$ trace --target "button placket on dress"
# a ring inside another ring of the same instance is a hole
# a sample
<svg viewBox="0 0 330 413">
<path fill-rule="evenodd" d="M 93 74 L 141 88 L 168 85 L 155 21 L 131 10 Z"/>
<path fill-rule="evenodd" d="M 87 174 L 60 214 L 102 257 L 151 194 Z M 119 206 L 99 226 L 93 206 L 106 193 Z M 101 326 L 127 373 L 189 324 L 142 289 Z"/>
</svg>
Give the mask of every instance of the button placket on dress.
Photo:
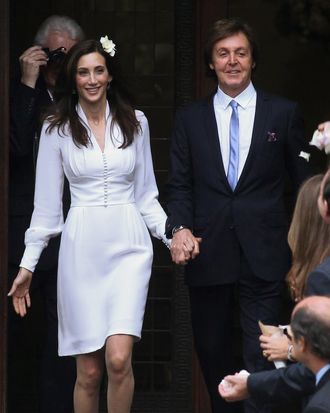
<svg viewBox="0 0 330 413">
<path fill-rule="evenodd" d="M 105 152 L 102 152 L 103 164 L 103 176 L 104 184 L 103 182 L 104 188 L 104 207 L 107 207 L 108 205 L 108 167 L 107 158 Z"/>
</svg>

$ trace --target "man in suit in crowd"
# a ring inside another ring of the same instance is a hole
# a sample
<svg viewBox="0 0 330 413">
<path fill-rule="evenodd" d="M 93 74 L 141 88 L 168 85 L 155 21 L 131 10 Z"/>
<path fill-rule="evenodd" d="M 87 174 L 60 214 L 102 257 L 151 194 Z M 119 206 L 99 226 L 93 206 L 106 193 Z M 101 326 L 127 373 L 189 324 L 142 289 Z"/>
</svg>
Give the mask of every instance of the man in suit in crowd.
<svg viewBox="0 0 330 413">
<path fill-rule="evenodd" d="M 311 296 L 299 302 L 293 311 L 291 322 L 292 340 L 295 358 L 313 372 L 315 377 L 316 390 L 309 400 L 307 406 L 304 408 L 303 413 L 330 413 L 330 298 L 319 296 Z"/>
<path fill-rule="evenodd" d="M 314 373 L 302 364 L 298 362 L 281 369 L 256 373 L 253 373 L 247 376 L 236 374 L 224 377 L 229 386 L 225 387 L 221 383 L 219 386 L 219 394 L 226 400 L 231 402 L 236 401 L 243 400 L 250 397 L 256 401 L 258 405 L 287 406 L 294 402 L 306 405 L 309 396 L 315 392 L 315 377 Z M 305 294 L 307 296 L 319 295 L 330 296 L 330 261 L 328 257 L 312 272 L 308 278 Z M 330 171 L 329 169 L 322 180 L 318 202 L 318 208 L 323 219 L 330 225 Z"/>
<path fill-rule="evenodd" d="M 19 59 L 21 72 L 19 78 L 12 81 L 10 96 L 10 158 L 9 181 L 9 275 L 12 280 L 17 274 L 24 249 L 24 234 L 29 225 L 33 209 L 35 170 L 39 133 L 41 128 L 41 116 L 52 103 L 55 83 L 66 52 L 76 43 L 84 37 L 81 27 L 69 17 L 53 15 L 46 19 L 41 25 L 35 37 L 34 45 L 23 52 Z M 44 413 L 71 413 L 73 409 L 72 397 L 75 378 L 75 365 L 73 359 L 57 357 L 57 267 L 59 243 L 59 238 L 50 241 L 40 260 L 33 277 L 31 291 L 40 290 L 44 306 L 47 325 L 47 333 L 41 362 L 39 412 Z M 25 342 L 24 333 L 24 320 L 18 320 L 10 305 L 9 314 L 10 318 L 8 328 L 8 353 L 9 361 L 15 362 L 18 352 L 22 351 L 19 344 Z M 17 381 L 9 373 L 8 388 L 9 395 L 8 399 L 9 413 L 16 413 L 15 403 L 17 402 Z M 69 204 L 69 197 L 64 203 Z"/>
<path fill-rule="evenodd" d="M 229 387 L 219 386 L 220 394 L 229 401 L 236 401 L 248 396 L 248 388 L 256 399 L 265 403 L 271 403 L 275 398 L 277 403 L 288 403 L 305 398 L 305 406 L 302 413 L 330 413 L 330 298 L 323 296 L 311 296 L 304 299 L 297 304 L 292 314 L 291 325 L 294 358 L 300 362 L 287 368 L 278 370 L 273 372 L 257 373 L 247 379 L 241 376 L 233 380 L 226 376 Z M 249 384 L 244 386 L 244 382 Z"/>
<path fill-rule="evenodd" d="M 278 324 L 280 299 L 284 278 L 290 266 L 290 255 L 287 243 L 288 218 L 284 201 L 285 179 L 287 171 L 291 176 L 294 192 L 310 172 L 304 154 L 306 150 L 302 118 L 296 103 L 255 89 L 250 77 L 257 64 L 257 49 L 253 34 L 248 25 L 235 19 L 216 21 L 209 32 L 205 48 L 205 60 L 208 69 L 218 82 L 218 88 L 210 99 L 194 103 L 179 111 L 176 118 L 170 153 L 170 174 L 168 184 L 168 219 L 166 231 L 168 237 L 173 237 L 171 251 L 173 262 L 185 265 L 185 280 L 189 288 L 193 332 L 196 349 L 211 400 L 213 413 L 223 413 L 237 411 L 237 406 L 227 404 L 219 397 L 217 389 L 220 379 L 234 368 L 232 350 L 233 325 L 232 320 L 236 292 L 239 300 L 241 326 L 243 334 L 243 354 L 246 370 L 257 371 L 265 368 L 266 362 L 260 351 L 258 320 L 271 324 Z M 252 405 L 246 405 L 246 412 L 256 411 Z"/>
</svg>

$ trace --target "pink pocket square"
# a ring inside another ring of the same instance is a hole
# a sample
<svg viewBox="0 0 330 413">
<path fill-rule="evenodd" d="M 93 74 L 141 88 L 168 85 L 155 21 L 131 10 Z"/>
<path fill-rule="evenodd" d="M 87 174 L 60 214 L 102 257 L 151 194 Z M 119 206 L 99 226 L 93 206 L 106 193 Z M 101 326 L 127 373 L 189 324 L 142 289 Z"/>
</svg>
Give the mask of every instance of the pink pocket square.
<svg viewBox="0 0 330 413">
<path fill-rule="evenodd" d="M 267 135 L 267 141 L 269 142 L 273 142 L 277 141 L 277 137 L 275 132 L 269 132 L 268 130 Z"/>
</svg>

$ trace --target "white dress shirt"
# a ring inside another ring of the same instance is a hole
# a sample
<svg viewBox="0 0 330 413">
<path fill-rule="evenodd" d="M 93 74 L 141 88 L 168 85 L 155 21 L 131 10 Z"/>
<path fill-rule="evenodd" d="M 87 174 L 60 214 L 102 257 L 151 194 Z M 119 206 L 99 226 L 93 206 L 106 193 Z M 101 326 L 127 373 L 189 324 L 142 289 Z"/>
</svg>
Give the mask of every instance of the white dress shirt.
<svg viewBox="0 0 330 413">
<path fill-rule="evenodd" d="M 316 386 L 318 385 L 322 378 L 325 374 L 330 368 L 330 364 L 327 364 L 317 372 L 316 377 Z"/>
<path fill-rule="evenodd" d="M 238 103 L 239 127 L 239 155 L 238 178 L 240 177 L 250 149 L 255 114 L 256 106 L 256 90 L 251 82 L 246 89 L 234 99 L 224 93 L 219 87 L 214 97 L 214 107 L 217 125 L 223 164 L 227 175 L 229 162 L 230 146 L 229 129 L 232 110 L 229 104 L 233 99 Z"/>
</svg>

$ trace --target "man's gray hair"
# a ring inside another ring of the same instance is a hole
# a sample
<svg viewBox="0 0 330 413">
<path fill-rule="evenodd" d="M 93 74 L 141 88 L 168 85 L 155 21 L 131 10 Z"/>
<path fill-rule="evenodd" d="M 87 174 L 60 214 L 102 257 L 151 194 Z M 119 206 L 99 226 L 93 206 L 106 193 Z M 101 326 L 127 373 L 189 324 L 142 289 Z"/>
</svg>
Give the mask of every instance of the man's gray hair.
<svg viewBox="0 0 330 413">
<path fill-rule="evenodd" d="M 304 306 L 293 312 L 293 314 L 290 325 L 295 339 L 303 337 L 311 352 L 316 356 L 326 360 L 330 362 L 330 325 L 329 314 L 324 314 L 324 317 L 322 317 L 314 311 L 306 306 Z"/>
<path fill-rule="evenodd" d="M 47 38 L 50 32 L 55 31 L 64 32 L 68 33 L 70 37 L 74 40 L 79 41 L 84 39 L 84 33 L 82 29 L 76 21 L 67 16 L 53 15 L 44 20 L 40 26 L 35 36 L 34 43 L 41 46 L 46 46 Z"/>
</svg>

